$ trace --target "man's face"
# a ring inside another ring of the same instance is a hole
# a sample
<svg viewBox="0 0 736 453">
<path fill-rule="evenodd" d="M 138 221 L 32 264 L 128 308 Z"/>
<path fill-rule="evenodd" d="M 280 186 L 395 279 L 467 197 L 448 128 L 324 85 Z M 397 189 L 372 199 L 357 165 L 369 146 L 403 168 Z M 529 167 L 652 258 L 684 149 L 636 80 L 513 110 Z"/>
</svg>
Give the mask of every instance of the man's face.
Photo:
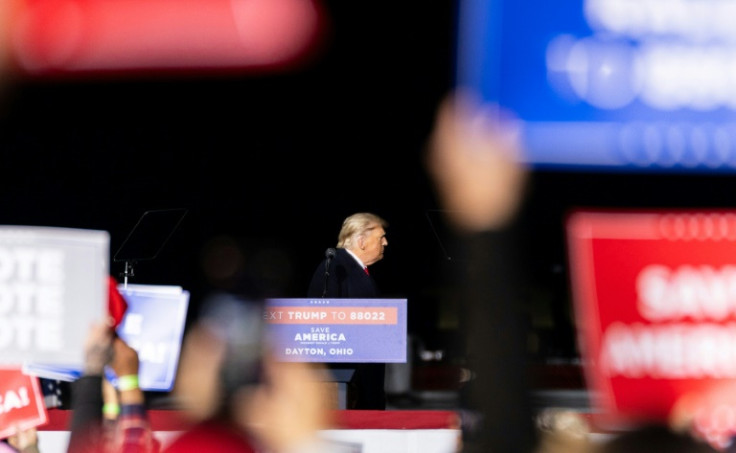
<svg viewBox="0 0 736 453">
<path fill-rule="evenodd" d="M 384 253 L 384 249 L 388 244 L 384 228 L 380 226 L 377 226 L 368 232 L 363 241 L 363 257 L 361 258 L 367 266 L 372 264 L 382 259 Z"/>
</svg>

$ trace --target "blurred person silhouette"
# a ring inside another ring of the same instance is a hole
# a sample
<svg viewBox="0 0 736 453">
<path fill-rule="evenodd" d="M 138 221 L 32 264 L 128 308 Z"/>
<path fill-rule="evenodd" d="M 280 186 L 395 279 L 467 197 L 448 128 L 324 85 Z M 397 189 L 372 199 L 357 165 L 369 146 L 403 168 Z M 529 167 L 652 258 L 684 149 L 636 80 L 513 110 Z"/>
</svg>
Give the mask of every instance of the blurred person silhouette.
<svg viewBox="0 0 736 453">
<path fill-rule="evenodd" d="M 333 298 L 380 298 L 380 291 L 374 279 L 370 274 L 368 267 L 383 259 L 385 248 L 388 244 L 386 236 L 387 221 L 376 214 L 360 211 L 345 218 L 339 232 L 336 248 L 328 248 L 325 257 L 315 270 L 307 292 L 307 297 L 314 298 L 326 297 Z M 386 369 L 385 363 L 332 363 L 327 368 L 334 369 L 353 369 L 354 373 L 348 385 L 346 409 L 384 410 L 386 406 L 385 379 Z"/>
<path fill-rule="evenodd" d="M 145 403 L 145 396 L 139 385 L 139 360 L 137 352 L 116 335 L 112 326 L 113 321 L 104 321 L 91 326 L 85 344 L 84 368 L 81 376 L 72 383 L 71 392 L 71 403 L 72 415 L 68 448 L 68 453 L 133 452 L 148 453 L 160 451 L 160 444 L 154 436 L 149 423 Z M 106 382 L 105 369 L 108 365 L 116 377 L 116 388 L 111 390 Z M 116 395 L 111 399 L 110 394 L 114 389 Z"/>
<path fill-rule="evenodd" d="M 461 406 L 462 453 L 495 451 L 527 453 L 576 452 L 606 453 L 660 451 L 703 453 L 718 451 L 693 428 L 693 404 L 701 404 L 705 395 L 692 395 L 678 405 L 671 421 L 633 425 L 598 442 L 592 442 L 589 436 L 591 427 L 575 412 L 552 407 L 535 413 L 530 403 L 526 347 L 527 326 L 523 321 L 519 292 L 522 274 L 515 244 L 515 221 L 522 204 L 529 177 L 523 158 L 518 126 L 512 114 L 494 105 L 483 105 L 470 91 L 458 90 L 445 98 L 438 108 L 435 125 L 429 140 L 425 162 L 448 220 L 455 228 L 464 251 L 464 266 L 460 271 L 458 286 L 460 293 L 470 377 Z"/>
<path fill-rule="evenodd" d="M 263 305 L 259 300 L 244 299 L 222 292 L 210 296 L 205 300 L 195 321 L 185 334 L 173 394 L 191 426 L 164 448 L 164 452 L 207 451 L 216 448 L 220 451 L 245 452 L 256 452 L 255 441 L 251 433 L 239 425 L 237 417 L 238 398 L 248 390 L 253 390 L 261 379 L 262 335 L 263 326 L 260 320 Z"/>
<path fill-rule="evenodd" d="M 464 387 L 460 407 L 463 452 L 531 452 L 538 446 L 538 434 L 530 401 L 526 357 L 527 326 L 521 311 L 520 274 L 514 224 L 522 203 L 528 180 L 528 172 L 523 162 L 518 127 L 511 114 L 493 105 L 482 105 L 470 91 L 459 90 L 446 97 L 438 108 L 435 123 L 427 144 L 426 165 L 449 224 L 456 230 L 464 265 L 458 269 L 457 293 L 460 301 L 460 317 L 465 334 L 465 348 L 470 378 Z"/>
<path fill-rule="evenodd" d="M 217 290 L 206 298 L 196 319 L 186 334 L 173 393 L 189 425 L 183 433 L 172 440 L 163 450 L 167 453 L 197 451 L 295 453 L 333 451 L 330 443 L 320 437 L 319 431 L 333 426 L 323 390 L 323 369 L 317 364 L 276 362 L 269 353 L 263 317 L 265 300 Z"/>
</svg>

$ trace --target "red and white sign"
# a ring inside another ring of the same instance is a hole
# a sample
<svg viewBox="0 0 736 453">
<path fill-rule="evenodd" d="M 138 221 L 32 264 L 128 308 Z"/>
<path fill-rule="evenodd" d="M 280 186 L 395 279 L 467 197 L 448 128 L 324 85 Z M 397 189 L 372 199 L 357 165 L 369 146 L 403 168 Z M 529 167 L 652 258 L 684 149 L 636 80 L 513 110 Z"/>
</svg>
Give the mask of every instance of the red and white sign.
<svg viewBox="0 0 736 453">
<path fill-rule="evenodd" d="M 38 378 L 34 376 L 23 374 L 20 367 L 0 367 L 0 440 L 13 435 L 17 429 L 23 430 L 46 424 L 49 420 Z"/>
<path fill-rule="evenodd" d="M 621 425 L 647 421 L 671 421 L 679 413 L 688 412 L 697 429 L 715 443 L 736 431 L 736 385 L 732 383 L 736 377 L 736 211 L 692 212 L 580 212 L 572 213 L 566 222 L 576 318 L 581 353 L 595 408 L 600 411 L 603 420 Z"/>
</svg>

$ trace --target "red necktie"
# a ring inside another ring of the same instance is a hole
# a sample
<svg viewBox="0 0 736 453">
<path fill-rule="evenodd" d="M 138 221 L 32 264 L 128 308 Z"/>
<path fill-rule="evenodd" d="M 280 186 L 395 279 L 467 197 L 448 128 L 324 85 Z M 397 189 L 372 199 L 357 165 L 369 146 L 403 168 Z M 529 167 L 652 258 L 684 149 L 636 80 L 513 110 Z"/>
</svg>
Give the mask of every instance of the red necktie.
<svg viewBox="0 0 736 453">
<path fill-rule="evenodd" d="M 364 267 L 364 270 L 367 275 L 371 275 L 369 273 L 369 271 L 367 267 Z"/>
</svg>

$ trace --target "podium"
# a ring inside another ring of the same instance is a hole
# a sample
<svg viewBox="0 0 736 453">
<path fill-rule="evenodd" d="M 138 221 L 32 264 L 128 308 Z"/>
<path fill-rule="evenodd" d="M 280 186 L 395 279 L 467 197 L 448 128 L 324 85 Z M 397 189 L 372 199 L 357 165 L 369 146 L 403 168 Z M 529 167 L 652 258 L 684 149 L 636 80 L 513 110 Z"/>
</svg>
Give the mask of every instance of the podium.
<svg viewBox="0 0 736 453">
<path fill-rule="evenodd" d="M 327 407 L 338 410 L 344 410 L 348 409 L 348 402 L 351 396 L 350 384 L 352 380 L 355 370 L 351 368 L 343 369 L 328 369 L 325 378 L 322 382 L 327 386 L 328 393 L 330 401 Z"/>
<path fill-rule="evenodd" d="M 330 404 L 337 409 L 348 409 L 348 402 L 355 398 L 350 394 L 359 385 L 363 388 L 366 375 L 364 365 L 406 362 L 407 314 L 407 299 L 281 298 L 267 300 L 264 316 L 268 324 L 267 329 L 271 350 L 277 360 L 287 362 L 312 362 L 326 364 L 329 372 L 324 381 L 330 388 L 331 399 Z M 384 386 L 384 370 L 379 378 Z M 378 374 L 377 366 L 371 373 Z M 366 395 L 362 391 L 355 397 Z"/>
</svg>

